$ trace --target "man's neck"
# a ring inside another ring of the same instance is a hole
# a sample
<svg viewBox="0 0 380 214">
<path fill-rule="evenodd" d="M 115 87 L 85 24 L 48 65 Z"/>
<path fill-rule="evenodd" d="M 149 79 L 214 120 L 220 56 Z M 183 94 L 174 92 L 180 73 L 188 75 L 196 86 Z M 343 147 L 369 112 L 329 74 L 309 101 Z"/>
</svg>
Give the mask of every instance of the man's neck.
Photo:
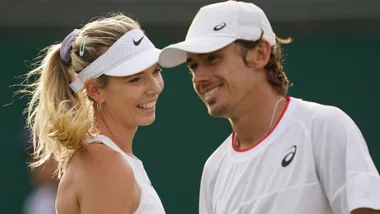
<svg viewBox="0 0 380 214">
<path fill-rule="evenodd" d="M 235 109 L 234 116 L 229 119 L 233 130 L 235 133 L 235 141 L 234 141 L 240 150 L 252 147 L 263 139 L 277 123 L 281 116 L 287 104 L 287 100 L 277 93 L 273 92 L 274 93 L 262 94 L 255 97 L 259 97 L 263 99 L 260 99 L 247 97 L 244 101 L 245 102 L 240 104 L 238 109 Z M 276 111 L 275 109 L 276 103 L 277 105 Z M 273 118 L 272 124 L 271 124 L 272 116 Z"/>
</svg>

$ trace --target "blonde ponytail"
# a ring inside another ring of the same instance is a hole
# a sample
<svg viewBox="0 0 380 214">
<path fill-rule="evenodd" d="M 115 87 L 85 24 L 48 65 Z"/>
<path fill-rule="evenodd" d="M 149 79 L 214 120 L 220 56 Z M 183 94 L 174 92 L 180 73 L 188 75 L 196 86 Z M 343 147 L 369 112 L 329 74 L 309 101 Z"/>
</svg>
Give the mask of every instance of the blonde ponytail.
<svg viewBox="0 0 380 214">
<path fill-rule="evenodd" d="M 32 129 L 33 135 L 33 144 L 35 149 L 34 156 L 35 162 L 31 164 L 32 168 L 42 165 L 53 155 L 58 163 L 58 175 L 61 175 L 66 164 L 75 150 L 80 147 L 83 141 L 94 134 L 93 124 L 93 110 L 91 102 L 84 93 L 73 94 L 68 85 L 75 79 L 75 73 L 69 70 L 70 68 L 62 62 L 59 55 L 60 45 L 52 45 L 46 49 L 46 55 L 39 67 L 29 72 L 27 78 L 30 79 L 37 75 L 37 81 L 28 87 L 29 91 L 32 96 L 27 108 L 27 125 Z"/>
<path fill-rule="evenodd" d="M 140 27 L 138 23 L 132 19 L 122 14 L 110 14 L 110 16 L 98 19 L 91 22 L 84 26 L 75 37 L 71 44 L 69 55 L 70 62 L 62 60 L 60 54 L 61 44 L 53 45 L 44 49 L 43 59 L 38 66 L 27 74 L 27 80 L 24 84 L 25 88 L 19 92 L 31 94 L 31 99 L 26 109 L 27 117 L 27 125 L 32 130 L 33 138 L 35 162 L 31 163 L 31 167 L 36 167 L 42 165 L 52 156 L 58 161 L 58 177 L 60 178 L 68 162 L 73 154 L 82 144 L 88 138 L 98 135 L 95 124 L 93 101 L 89 98 L 85 90 L 75 94 L 68 85 L 75 80 L 77 74 L 92 62 L 98 58 L 101 54 L 121 37 L 130 30 Z M 100 87 L 106 87 L 107 83 L 107 77 L 103 75 L 96 79 Z M 84 54 L 79 54 L 81 47 Z"/>
</svg>

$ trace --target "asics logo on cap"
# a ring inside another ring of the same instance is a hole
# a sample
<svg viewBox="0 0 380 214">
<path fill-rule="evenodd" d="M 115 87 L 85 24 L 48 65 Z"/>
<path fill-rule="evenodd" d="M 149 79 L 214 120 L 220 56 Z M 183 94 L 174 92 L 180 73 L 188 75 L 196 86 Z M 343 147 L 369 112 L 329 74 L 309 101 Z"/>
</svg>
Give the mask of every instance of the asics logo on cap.
<svg viewBox="0 0 380 214">
<path fill-rule="evenodd" d="M 133 42 L 136 47 L 137 46 L 140 44 L 144 37 L 143 35 L 139 40 L 135 41 L 133 38 Z"/>
<path fill-rule="evenodd" d="M 226 23 L 224 22 L 220 24 L 215 26 L 214 29 L 214 31 L 218 31 L 222 29 L 226 26 Z"/>
</svg>

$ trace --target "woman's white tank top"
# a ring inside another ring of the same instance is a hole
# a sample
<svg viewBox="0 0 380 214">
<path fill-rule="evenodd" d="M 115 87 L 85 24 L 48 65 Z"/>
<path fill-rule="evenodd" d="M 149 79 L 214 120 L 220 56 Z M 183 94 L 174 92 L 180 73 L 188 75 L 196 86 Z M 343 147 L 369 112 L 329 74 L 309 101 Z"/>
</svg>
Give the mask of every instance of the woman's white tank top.
<svg viewBox="0 0 380 214">
<path fill-rule="evenodd" d="M 141 199 L 138 207 L 134 214 L 166 214 L 161 201 L 159 197 L 151 183 L 145 170 L 143 164 L 139 159 L 130 157 L 124 152 L 109 138 L 103 135 L 98 136 L 87 140 L 88 143 L 101 142 L 105 145 L 118 152 L 124 157 L 131 167 L 134 173 L 135 180 L 140 190 Z"/>
</svg>

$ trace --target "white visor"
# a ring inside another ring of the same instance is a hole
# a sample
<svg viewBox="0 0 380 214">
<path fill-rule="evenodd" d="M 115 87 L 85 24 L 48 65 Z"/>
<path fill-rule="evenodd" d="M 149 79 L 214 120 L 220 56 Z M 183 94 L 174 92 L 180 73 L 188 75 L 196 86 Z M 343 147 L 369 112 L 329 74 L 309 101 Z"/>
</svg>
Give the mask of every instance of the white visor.
<svg viewBox="0 0 380 214">
<path fill-rule="evenodd" d="M 70 88 L 76 93 L 85 87 L 85 82 L 90 79 L 94 79 L 104 74 L 110 76 L 120 77 L 129 76 L 139 73 L 157 63 L 161 50 L 156 48 L 152 42 L 148 38 L 141 29 L 133 29 L 125 34 L 119 39 L 103 54 L 90 64 L 77 75 L 77 79 L 70 84 Z"/>
</svg>

